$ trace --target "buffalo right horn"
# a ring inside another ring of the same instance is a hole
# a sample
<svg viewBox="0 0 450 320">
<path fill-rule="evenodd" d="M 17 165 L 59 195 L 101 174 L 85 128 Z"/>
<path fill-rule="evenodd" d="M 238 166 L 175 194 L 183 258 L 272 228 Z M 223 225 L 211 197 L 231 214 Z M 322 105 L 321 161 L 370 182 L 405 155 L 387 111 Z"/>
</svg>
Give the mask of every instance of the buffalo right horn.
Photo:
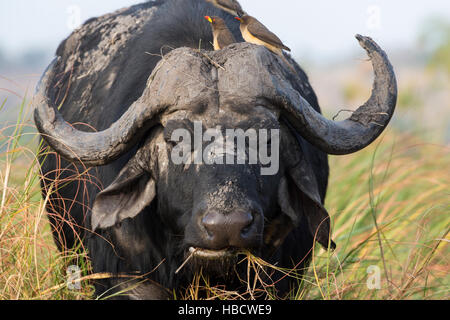
<svg viewBox="0 0 450 320">
<path fill-rule="evenodd" d="M 277 103 L 282 105 L 282 114 L 301 135 L 312 144 L 328 154 L 341 155 L 349 154 L 360 150 L 367 146 L 381 134 L 387 126 L 394 112 L 397 99 L 397 83 L 393 68 L 384 52 L 371 38 L 358 35 L 356 37 L 362 47 L 367 51 L 373 66 L 375 77 L 371 96 L 367 102 L 356 110 L 350 118 L 342 121 L 333 121 L 329 120 L 314 110 L 310 104 L 294 90 L 278 87 L 279 91 L 275 99 Z"/>
</svg>

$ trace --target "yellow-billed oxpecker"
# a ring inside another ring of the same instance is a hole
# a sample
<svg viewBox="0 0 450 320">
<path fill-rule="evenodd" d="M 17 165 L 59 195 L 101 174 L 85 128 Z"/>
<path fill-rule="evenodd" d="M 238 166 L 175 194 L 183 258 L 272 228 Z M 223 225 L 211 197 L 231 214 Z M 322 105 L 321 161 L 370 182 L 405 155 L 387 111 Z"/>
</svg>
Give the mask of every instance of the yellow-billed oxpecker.
<svg viewBox="0 0 450 320">
<path fill-rule="evenodd" d="M 205 16 L 205 19 L 211 23 L 213 34 L 213 42 L 214 50 L 220 50 L 229 45 L 236 42 L 235 38 L 231 32 L 228 28 L 224 20 L 219 17 L 215 16 L 211 17 L 209 16 Z"/>
</svg>

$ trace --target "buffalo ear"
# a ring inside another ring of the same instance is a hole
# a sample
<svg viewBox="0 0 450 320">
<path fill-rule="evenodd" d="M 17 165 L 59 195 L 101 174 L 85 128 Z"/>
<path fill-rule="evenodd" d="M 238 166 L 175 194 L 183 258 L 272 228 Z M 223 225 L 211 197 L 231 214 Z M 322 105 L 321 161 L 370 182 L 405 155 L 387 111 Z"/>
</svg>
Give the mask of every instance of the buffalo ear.
<svg viewBox="0 0 450 320">
<path fill-rule="evenodd" d="M 331 228 L 330 223 L 330 218 L 327 211 L 320 202 L 318 192 L 311 180 L 307 179 L 308 184 L 304 185 L 305 179 L 297 176 L 294 171 L 295 178 L 291 174 L 282 178 L 279 186 L 278 201 L 280 207 L 285 216 L 289 217 L 294 227 L 296 227 L 302 223 L 306 223 L 311 234 L 311 236 L 325 248 L 330 248 L 334 250 L 336 247 L 335 243 L 330 239 Z"/>
<path fill-rule="evenodd" d="M 156 187 L 154 179 L 139 165 L 135 158 L 132 158 L 119 174 L 113 183 L 107 188 L 98 194 L 93 205 L 91 221 L 92 230 L 103 229 L 111 227 L 128 218 L 132 218 L 136 216 L 146 207 L 152 202 L 156 194 Z"/>
</svg>

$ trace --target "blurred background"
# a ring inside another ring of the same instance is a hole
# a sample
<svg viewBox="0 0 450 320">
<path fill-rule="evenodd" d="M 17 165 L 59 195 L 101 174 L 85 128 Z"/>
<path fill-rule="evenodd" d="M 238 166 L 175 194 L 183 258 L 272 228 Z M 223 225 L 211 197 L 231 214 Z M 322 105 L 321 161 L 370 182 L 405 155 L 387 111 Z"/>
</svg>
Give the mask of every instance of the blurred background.
<svg viewBox="0 0 450 320">
<path fill-rule="evenodd" d="M 441 0 L 400 0 L 396 1 L 380 0 L 363 1 L 353 0 L 338 2 L 331 0 L 309 1 L 273 0 L 241 0 L 242 7 L 252 15 L 256 16 L 282 39 L 292 50 L 294 57 L 308 73 L 325 112 L 335 113 L 338 107 L 355 108 L 365 99 L 370 90 L 371 76 L 370 66 L 360 62 L 366 58 L 364 51 L 359 46 L 353 36 L 357 33 L 371 36 L 386 50 L 396 70 L 400 86 L 399 109 L 404 108 L 403 117 L 395 117 L 394 122 L 396 126 L 414 128 L 436 141 L 448 143 L 450 139 L 449 117 L 450 29 L 450 2 Z M 86 20 L 140 2 L 136 0 L 115 0 L 103 1 L 75 0 L 36 0 L 0 1 L 0 105 L 8 98 L 3 107 L 10 111 L 5 115 L 14 119 L 16 113 L 13 109 L 26 95 L 30 96 L 40 75 L 51 59 L 59 43 Z M 434 130 L 423 130 L 431 126 Z"/>
</svg>

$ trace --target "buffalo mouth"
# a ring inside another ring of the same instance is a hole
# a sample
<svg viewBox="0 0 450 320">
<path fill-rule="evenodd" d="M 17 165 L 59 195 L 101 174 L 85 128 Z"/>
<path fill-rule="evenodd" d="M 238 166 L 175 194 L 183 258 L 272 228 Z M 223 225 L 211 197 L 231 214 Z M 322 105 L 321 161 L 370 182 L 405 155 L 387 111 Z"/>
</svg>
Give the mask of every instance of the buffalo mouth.
<svg viewBox="0 0 450 320">
<path fill-rule="evenodd" d="M 194 247 L 190 247 L 189 250 L 189 255 L 190 255 L 195 258 L 199 259 L 212 260 L 220 260 L 234 258 L 239 254 L 239 251 L 235 248 L 226 248 L 218 250 Z"/>
<path fill-rule="evenodd" d="M 181 266 L 176 272 L 177 273 L 187 265 L 189 266 L 186 271 L 189 270 L 193 273 L 201 272 L 204 275 L 226 278 L 231 275 L 234 274 L 236 266 L 238 263 L 238 255 L 243 251 L 232 247 L 220 249 L 208 249 L 199 247 L 191 246 L 186 253 L 187 258 Z"/>
<path fill-rule="evenodd" d="M 242 264 L 247 254 L 254 251 L 251 249 L 232 247 L 228 247 L 220 249 L 215 249 L 193 246 L 189 246 L 185 252 L 185 256 L 184 260 L 180 266 L 175 272 L 177 274 L 183 270 L 184 274 L 190 276 L 199 272 L 205 276 L 209 276 L 227 279 L 238 272 L 240 275 L 242 270 L 247 264 Z"/>
</svg>

